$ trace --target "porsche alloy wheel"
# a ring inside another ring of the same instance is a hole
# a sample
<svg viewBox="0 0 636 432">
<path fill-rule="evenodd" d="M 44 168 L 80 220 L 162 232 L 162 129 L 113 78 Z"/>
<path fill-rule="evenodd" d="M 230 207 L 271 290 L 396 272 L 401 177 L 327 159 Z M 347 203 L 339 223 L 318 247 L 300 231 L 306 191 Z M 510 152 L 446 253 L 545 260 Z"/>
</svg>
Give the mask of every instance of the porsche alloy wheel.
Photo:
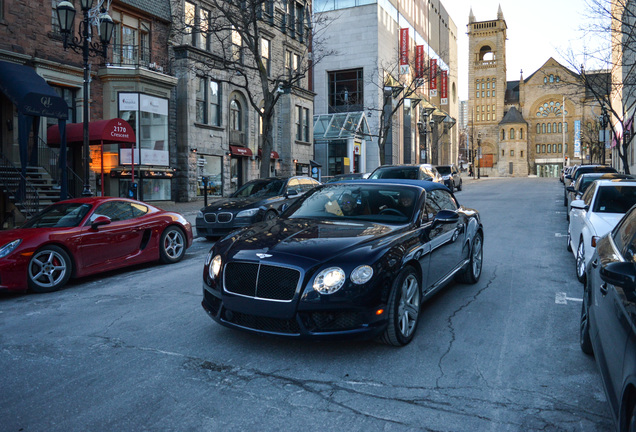
<svg viewBox="0 0 636 432">
<path fill-rule="evenodd" d="M 393 285 L 388 304 L 388 326 L 380 340 L 384 343 L 395 346 L 402 346 L 407 344 L 412 340 L 418 323 L 421 300 L 420 284 L 415 271 L 412 267 L 405 267 L 398 275 Z"/>
<path fill-rule="evenodd" d="M 483 241 L 481 232 L 478 232 L 473 239 L 468 266 L 461 272 L 457 276 L 457 280 L 462 283 L 475 284 L 479 279 L 482 271 L 483 259 Z"/>
<path fill-rule="evenodd" d="M 585 283 L 585 254 L 584 241 L 581 237 L 577 251 L 576 258 L 576 270 L 577 278 L 580 282 Z"/>
<path fill-rule="evenodd" d="M 185 237 L 182 231 L 178 227 L 171 226 L 166 229 L 161 236 L 160 247 L 160 258 L 163 263 L 175 263 L 181 260 L 185 254 L 186 245 L 185 242 Z"/>
<path fill-rule="evenodd" d="M 71 261 L 68 255 L 62 248 L 52 245 L 43 248 L 36 252 L 32 257 L 28 265 L 27 271 L 28 275 L 28 285 L 34 292 L 45 293 L 52 292 L 58 290 L 67 283 L 71 275 L 72 266 Z"/>
</svg>

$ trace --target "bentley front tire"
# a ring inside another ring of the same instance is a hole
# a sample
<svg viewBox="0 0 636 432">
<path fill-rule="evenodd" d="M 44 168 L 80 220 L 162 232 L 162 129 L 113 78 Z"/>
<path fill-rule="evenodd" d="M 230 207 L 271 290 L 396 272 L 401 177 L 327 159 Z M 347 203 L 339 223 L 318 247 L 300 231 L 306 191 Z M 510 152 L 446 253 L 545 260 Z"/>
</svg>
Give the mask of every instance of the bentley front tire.
<svg viewBox="0 0 636 432">
<path fill-rule="evenodd" d="M 420 283 L 414 269 L 409 266 L 401 270 L 393 284 L 388 304 L 388 325 L 384 333 L 380 338 L 380 341 L 386 344 L 396 346 L 403 346 L 409 343 L 413 339 L 418 323 L 421 301 L 421 294 Z"/>
<path fill-rule="evenodd" d="M 460 283 L 473 284 L 478 282 L 482 271 L 483 259 L 483 238 L 481 232 L 478 232 L 473 239 L 469 262 L 466 268 L 457 275 L 457 279 Z"/>
</svg>

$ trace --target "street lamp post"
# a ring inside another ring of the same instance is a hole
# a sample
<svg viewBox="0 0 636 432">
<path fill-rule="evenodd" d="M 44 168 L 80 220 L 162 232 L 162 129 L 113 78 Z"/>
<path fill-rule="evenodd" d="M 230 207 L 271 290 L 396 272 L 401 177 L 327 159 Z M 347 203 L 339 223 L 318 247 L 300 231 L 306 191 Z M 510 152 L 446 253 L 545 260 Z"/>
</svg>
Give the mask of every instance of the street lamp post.
<svg viewBox="0 0 636 432">
<path fill-rule="evenodd" d="M 72 3 L 65 0 L 60 3 L 56 10 L 60 27 L 64 40 L 64 49 L 71 48 L 74 52 L 83 54 L 83 95 L 84 99 L 83 110 L 83 141 L 84 163 L 84 184 L 82 196 L 92 196 L 89 179 L 90 152 L 89 147 L 89 66 L 88 61 L 90 56 L 96 56 L 100 55 L 107 59 L 107 50 L 114 28 L 114 22 L 103 8 L 98 18 L 100 42 L 92 42 L 93 33 L 89 17 L 89 13 L 92 8 L 93 0 L 79 0 L 84 19 L 80 23 L 78 36 L 74 36 L 74 20 L 76 11 Z"/>
<path fill-rule="evenodd" d="M 604 105 L 602 107 L 602 112 L 599 120 L 602 132 L 602 140 L 600 140 L 601 137 L 599 133 L 600 148 L 601 154 L 600 162 L 604 165 L 606 161 L 605 158 L 605 144 L 607 140 L 606 133 L 606 129 L 609 122 L 609 117 L 606 109 Z"/>
<path fill-rule="evenodd" d="M 480 179 L 481 156 L 481 141 L 482 137 L 481 132 L 478 132 L 477 137 L 478 150 L 476 151 L 478 152 L 477 157 L 477 178 Z"/>
</svg>

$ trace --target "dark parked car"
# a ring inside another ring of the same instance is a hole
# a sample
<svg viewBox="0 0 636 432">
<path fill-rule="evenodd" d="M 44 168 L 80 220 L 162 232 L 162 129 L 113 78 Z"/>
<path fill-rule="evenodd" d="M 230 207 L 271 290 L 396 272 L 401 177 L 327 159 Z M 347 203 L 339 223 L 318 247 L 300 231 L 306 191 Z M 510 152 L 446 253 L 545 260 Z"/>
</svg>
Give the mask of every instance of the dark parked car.
<svg viewBox="0 0 636 432">
<path fill-rule="evenodd" d="M 483 228 L 477 211 L 461 207 L 445 186 L 433 182 L 382 180 L 363 180 L 325 184 L 302 197 L 277 219 L 255 224 L 217 242 L 208 253 L 203 272 L 203 307 L 213 319 L 225 326 L 258 333 L 300 338 L 355 337 L 379 337 L 384 343 L 399 346 L 410 343 L 417 327 L 421 304 L 455 277 L 463 283 L 477 283 L 482 271 Z"/>
<path fill-rule="evenodd" d="M 305 176 L 293 176 L 291 177 L 273 177 L 253 180 L 246 183 L 228 198 L 221 198 L 213 201 L 199 212 L 195 221 L 197 235 L 211 239 L 225 235 L 238 228 L 248 226 L 256 222 L 275 218 L 291 204 L 302 195 L 320 184 L 313 178 Z"/>
<path fill-rule="evenodd" d="M 377 168 L 369 175 L 368 179 L 395 179 L 418 180 L 432 181 L 438 183 L 444 183 L 442 177 L 435 167 L 429 164 L 417 164 L 415 165 L 384 165 Z"/>
<path fill-rule="evenodd" d="M 618 171 L 616 169 L 610 166 L 604 165 L 579 165 L 581 166 L 576 166 L 571 170 L 569 174 L 565 175 L 564 180 L 564 206 L 568 206 L 567 191 L 567 187 L 574 184 L 582 174 L 587 173 L 615 173 Z"/>
<path fill-rule="evenodd" d="M 436 166 L 437 170 L 442 177 L 445 185 L 453 192 L 455 190 L 462 191 L 462 179 L 459 171 L 453 163 L 449 165 L 442 165 Z"/>
<path fill-rule="evenodd" d="M 367 178 L 369 174 L 367 173 L 349 173 L 347 174 L 341 174 L 333 176 L 327 180 L 326 179 L 325 183 L 329 183 L 338 181 L 351 180 L 357 180 Z"/>
<path fill-rule="evenodd" d="M 180 214 L 163 210 L 139 201 L 122 198 L 94 197 L 61 201 L 46 208 L 19 228 L 0 232 L 0 290 L 15 290 L 24 291 L 28 288 L 39 293 L 55 291 L 63 287 L 71 277 L 81 277 L 137 264 L 159 260 L 165 263 L 174 263 L 180 261 L 193 240 L 191 224 Z"/>
<path fill-rule="evenodd" d="M 618 431 L 629 432 L 636 430 L 636 205 L 626 213 L 613 230 L 599 240 L 596 249 L 587 269 L 588 278 L 584 290 L 580 329 L 580 345 L 583 352 L 594 355 L 601 375 L 607 397 Z"/>
</svg>

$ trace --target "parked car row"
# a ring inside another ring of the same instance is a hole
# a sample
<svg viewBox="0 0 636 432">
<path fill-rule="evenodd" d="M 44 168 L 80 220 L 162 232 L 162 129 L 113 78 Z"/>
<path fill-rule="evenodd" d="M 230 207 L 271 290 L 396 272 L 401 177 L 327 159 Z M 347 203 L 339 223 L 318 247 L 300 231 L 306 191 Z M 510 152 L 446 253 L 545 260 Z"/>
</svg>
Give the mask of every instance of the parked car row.
<svg viewBox="0 0 636 432">
<path fill-rule="evenodd" d="M 614 420 L 618 431 L 629 432 L 636 430 L 636 180 L 633 176 L 617 174 L 611 167 L 599 166 L 579 166 L 564 175 L 564 187 L 566 199 L 564 204 L 569 206 L 569 221 L 567 241 L 567 250 L 573 252 L 577 277 L 583 284 L 579 339 L 582 351 L 595 357 Z"/>
</svg>

